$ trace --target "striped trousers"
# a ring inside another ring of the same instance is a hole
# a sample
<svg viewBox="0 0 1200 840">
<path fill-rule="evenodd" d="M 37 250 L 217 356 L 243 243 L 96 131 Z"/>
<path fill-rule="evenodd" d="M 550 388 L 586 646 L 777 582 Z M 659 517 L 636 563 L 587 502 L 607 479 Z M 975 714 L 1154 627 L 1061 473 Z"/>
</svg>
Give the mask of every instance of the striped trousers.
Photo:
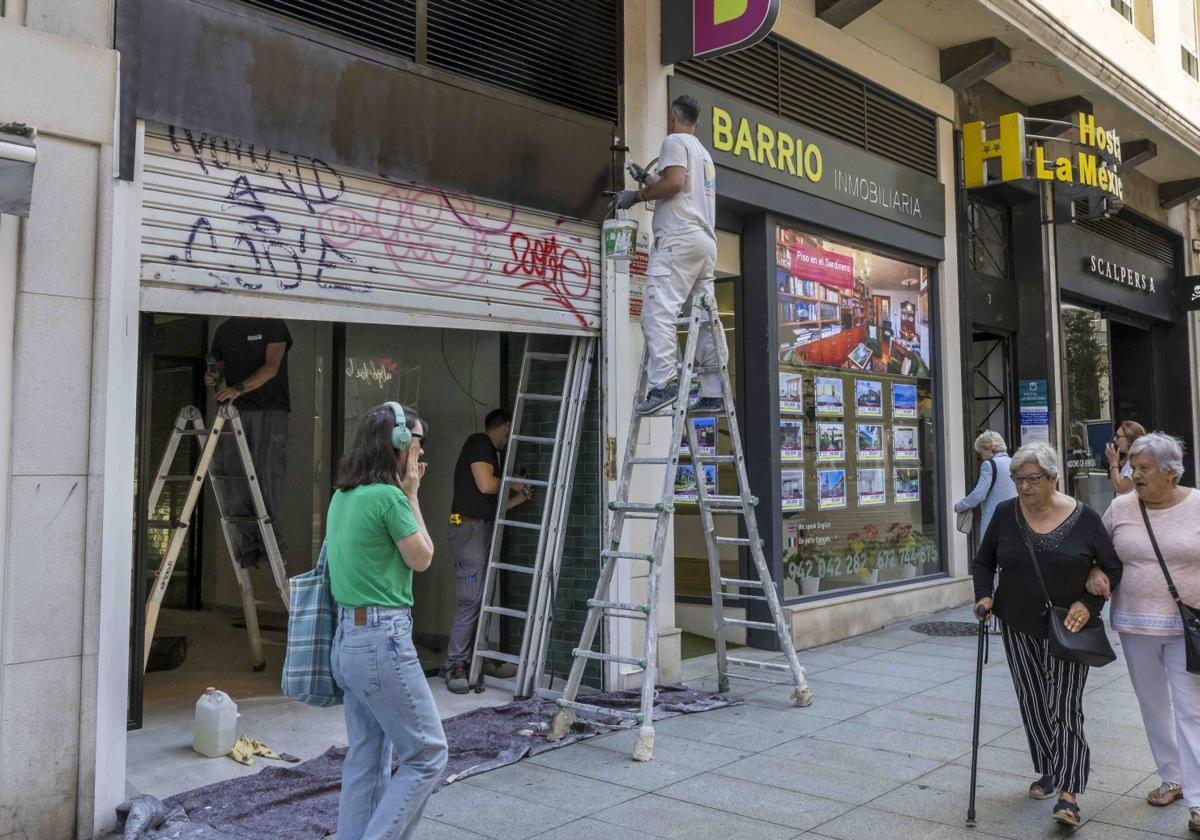
<svg viewBox="0 0 1200 840">
<path fill-rule="evenodd" d="M 1090 766 L 1090 750 L 1084 735 L 1083 694 L 1089 667 L 1051 656 L 1047 641 L 1033 637 L 1001 622 L 1003 641 L 1035 770 L 1040 775 L 1050 775 L 1054 789 L 1076 794 L 1085 792 Z"/>
</svg>

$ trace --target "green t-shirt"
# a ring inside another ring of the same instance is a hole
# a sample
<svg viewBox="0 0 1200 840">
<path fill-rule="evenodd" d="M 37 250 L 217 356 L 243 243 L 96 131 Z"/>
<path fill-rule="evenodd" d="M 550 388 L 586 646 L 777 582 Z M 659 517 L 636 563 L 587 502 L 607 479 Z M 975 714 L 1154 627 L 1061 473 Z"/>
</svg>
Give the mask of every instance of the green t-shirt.
<svg viewBox="0 0 1200 840">
<path fill-rule="evenodd" d="M 404 562 L 395 542 L 418 532 L 418 525 L 406 496 L 400 488 L 386 484 L 368 484 L 346 491 L 338 490 L 331 500 L 327 516 L 327 559 L 333 597 L 341 607 L 350 608 L 370 606 L 409 607 L 413 606 L 412 571 Z"/>
</svg>

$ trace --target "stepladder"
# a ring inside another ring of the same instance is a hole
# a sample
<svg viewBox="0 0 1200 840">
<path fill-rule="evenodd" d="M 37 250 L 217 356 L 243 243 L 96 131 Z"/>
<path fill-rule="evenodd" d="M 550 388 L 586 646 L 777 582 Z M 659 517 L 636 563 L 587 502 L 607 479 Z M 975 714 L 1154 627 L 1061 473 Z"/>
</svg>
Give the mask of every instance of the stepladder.
<svg viewBox="0 0 1200 840">
<path fill-rule="evenodd" d="M 497 511 L 492 531 L 469 677 L 470 684 L 482 689 L 487 661 L 506 663 L 516 667 L 514 678 L 488 677 L 488 681 L 520 698 L 532 696 L 539 689 L 543 673 L 557 582 L 564 545 L 580 439 L 584 420 L 596 342 L 593 336 L 547 337 L 531 334 L 526 337 L 512 414 L 512 426 L 501 472 Z M 507 511 L 507 497 L 515 486 L 528 487 L 537 502 L 520 515 Z M 519 647 L 515 653 L 498 649 L 503 620 L 516 624 L 511 637 L 519 636 Z M 519 535 L 526 544 L 535 543 L 532 551 L 505 555 L 505 534 Z"/>
<path fill-rule="evenodd" d="M 651 760 L 654 746 L 653 710 L 657 670 L 659 600 L 664 549 L 674 510 L 682 441 L 686 438 L 689 463 L 682 466 L 694 476 L 695 498 L 706 545 L 711 591 L 718 686 L 721 691 L 729 690 L 731 678 L 787 686 L 795 706 L 810 706 L 812 697 L 791 636 L 763 550 L 754 510 L 757 500 L 750 491 L 728 366 L 728 352 L 714 300 L 697 294 L 678 326 L 688 330 L 677 367 L 679 387 L 676 401 L 644 416 L 633 410 L 615 499 L 609 504 L 611 517 L 594 597 L 588 601 L 588 612 L 564 692 L 555 700 L 557 707 L 550 729 L 550 739 L 565 737 L 578 711 L 632 721 L 639 729 L 633 755 L 634 760 Z M 622 711 L 577 700 L 587 664 L 597 661 L 641 670 L 640 704 L 637 712 Z M 640 657 L 593 649 L 602 621 L 634 621 L 644 624 L 644 647 Z M 782 662 L 729 656 L 726 636 L 731 627 L 773 633 L 784 655 Z M 646 575 L 646 601 L 638 603 L 617 601 L 611 595 L 619 565 L 636 563 Z M 641 424 L 654 417 L 671 419 L 671 439 L 666 454 L 649 456 L 638 452 Z M 717 374 L 721 384 L 720 407 L 704 406 L 705 411 L 694 410 L 688 394 L 693 375 Z M 714 417 L 725 424 L 730 452 L 718 455 L 716 447 L 702 444 L 696 421 L 701 417 Z M 749 577 L 723 577 L 720 560 L 723 547 L 748 556 Z M 704 330 L 715 348 L 715 363 L 697 364 L 697 349 Z M 648 386 L 648 353 L 643 351 L 636 394 L 645 394 Z M 650 468 L 664 471 L 661 483 L 638 479 L 638 472 Z M 628 525 L 641 519 L 652 525 L 652 538 L 645 544 L 647 527 L 638 535 Z M 720 494 L 717 474 L 736 484 L 736 493 Z M 744 603 L 746 618 L 729 617 L 727 607 Z M 659 493 L 655 498 L 634 498 L 643 486 Z M 737 520 L 737 530 L 720 521 L 728 518 Z"/>
<path fill-rule="evenodd" d="M 205 483 L 211 487 L 226 544 L 239 587 L 251 655 L 253 671 L 265 670 L 265 661 L 251 574 L 238 561 L 239 529 L 245 525 L 257 529 L 277 589 L 286 611 L 289 604 L 286 571 L 238 411 L 231 405 L 221 405 L 211 426 L 206 428 L 202 412 L 194 406 L 185 406 L 179 411 L 152 483 L 147 502 L 147 527 L 167 532 L 166 547 L 147 598 L 145 622 L 144 669 L 148 661 L 164 597 L 189 534 Z M 236 481 L 247 484 L 253 512 L 246 514 L 230 512 L 225 484 Z M 171 474 L 180 445 L 185 438 L 195 439 L 199 451 L 195 469 L 186 473 Z M 166 484 L 187 482 L 187 490 L 178 508 L 173 510 L 159 508 Z M 217 474 L 215 465 L 219 445 L 234 446 L 238 457 L 221 459 L 241 466 L 235 474 Z"/>
</svg>

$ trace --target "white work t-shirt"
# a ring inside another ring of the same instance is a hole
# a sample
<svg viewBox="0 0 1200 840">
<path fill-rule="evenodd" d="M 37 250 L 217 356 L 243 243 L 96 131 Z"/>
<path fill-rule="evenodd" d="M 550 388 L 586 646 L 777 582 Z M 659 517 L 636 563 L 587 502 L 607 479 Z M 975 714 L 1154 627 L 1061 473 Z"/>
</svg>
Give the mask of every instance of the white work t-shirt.
<svg viewBox="0 0 1200 840">
<path fill-rule="evenodd" d="M 659 173 L 672 166 L 683 166 L 686 171 L 683 189 L 670 199 L 656 201 L 653 217 L 653 231 L 656 239 L 666 236 L 703 232 L 715 239 L 715 167 L 708 152 L 694 135 L 683 133 L 668 134 L 661 146 L 658 164 Z"/>
</svg>

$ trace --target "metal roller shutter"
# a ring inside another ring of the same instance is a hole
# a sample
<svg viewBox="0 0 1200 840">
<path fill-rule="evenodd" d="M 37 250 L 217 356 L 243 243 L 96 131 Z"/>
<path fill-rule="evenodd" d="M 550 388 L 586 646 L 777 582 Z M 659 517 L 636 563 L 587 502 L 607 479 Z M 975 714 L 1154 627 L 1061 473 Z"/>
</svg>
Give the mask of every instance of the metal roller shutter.
<svg viewBox="0 0 1200 840">
<path fill-rule="evenodd" d="M 448 192 L 428 186 L 339 170 L 315 158 L 269 150 L 210 135 L 160 126 L 147 128 L 144 153 L 141 246 L 142 309 L 189 312 L 201 307 L 226 314 L 246 312 L 323 320 L 428 323 L 471 328 L 579 332 L 598 330 L 600 307 L 599 227 L 593 223 Z"/>
</svg>

